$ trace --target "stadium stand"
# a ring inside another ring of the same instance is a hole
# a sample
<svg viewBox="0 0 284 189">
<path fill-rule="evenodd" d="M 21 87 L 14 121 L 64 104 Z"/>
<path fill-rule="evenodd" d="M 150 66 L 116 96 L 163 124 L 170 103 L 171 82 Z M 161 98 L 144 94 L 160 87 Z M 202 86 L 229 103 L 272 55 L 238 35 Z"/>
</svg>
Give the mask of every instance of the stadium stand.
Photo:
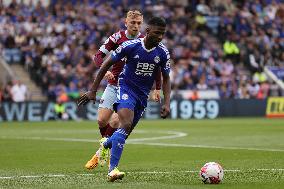
<svg viewBox="0 0 284 189">
<path fill-rule="evenodd" d="M 178 1 L 170 0 L 144 0 L 124 1 L 120 0 L 110 1 L 51 0 L 49 6 L 44 6 L 40 2 L 36 4 L 26 4 L 15 1 L 5 5 L 0 2 L 0 46 L 3 57 L 8 64 L 20 64 L 26 69 L 32 79 L 48 99 L 54 101 L 58 98 L 69 99 L 76 99 L 80 92 L 88 89 L 98 69 L 91 69 L 92 62 L 91 57 L 106 38 L 105 37 L 124 27 L 124 16 L 128 9 L 138 9 L 142 11 L 146 20 L 154 14 L 165 17 L 169 25 L 164 42 L 170 50 L 173 64 L 171 76 L 173 91 L 189 91 L 193 94 L 197 91 L 214 91 L 218 98 L 252 98 L 263 99 L 269 96 L 283 96 L 283 78 L 273 79 L 264 71 L 271 68 L 278 70 L 283 70 L 284 64 L 284 0 L 221 0 L 206 1 L 202 0 L 182 0 Z M 1 90 L 9 90 L 11 84 L 7 83 Z M 107 82 L 103 82 L 101 88 L 103 89 Z"/>
</svg>

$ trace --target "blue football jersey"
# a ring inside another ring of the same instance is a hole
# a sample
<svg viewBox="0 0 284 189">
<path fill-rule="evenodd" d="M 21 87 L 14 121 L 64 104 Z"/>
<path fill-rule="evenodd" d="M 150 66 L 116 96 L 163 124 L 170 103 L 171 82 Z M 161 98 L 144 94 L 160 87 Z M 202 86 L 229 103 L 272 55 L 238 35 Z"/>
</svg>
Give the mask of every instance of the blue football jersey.
<svg viewBox="0 0 284 189">
<path fill-rule="evenodd" d="M 161 43 L 156 47 L 149 50 L 145 48 L 144 41 L 145 39 L 141 38 L 139 39 L 127 41 L 121 44 L 112 54 L 112 60 L 116 62 L 120 61 L 122 59 L 126 59 L 126 62 L 122 72 L 119 77 L 119 85 L 125 85 L 134 93 L 139 97 L 143 97 L 147 98 L 149 94 L 155 79 L 156 74 L 160 66 L 163 74 L 170 74 L 170 56 L 169 52 L 165 46 Z"/>
</svg>

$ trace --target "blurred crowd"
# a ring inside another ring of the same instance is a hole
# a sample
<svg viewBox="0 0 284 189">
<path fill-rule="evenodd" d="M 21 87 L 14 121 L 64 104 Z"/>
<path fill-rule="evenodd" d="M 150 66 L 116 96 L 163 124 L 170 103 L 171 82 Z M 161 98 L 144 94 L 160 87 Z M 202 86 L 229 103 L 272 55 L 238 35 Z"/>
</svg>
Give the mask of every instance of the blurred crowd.
<svg viewBox="0 0 284 189">
<path fill-rule="evenodd" d="M 93 68 L 91 58 L 108 36 L 121 29 L 125 29 L 124 22 L 126 12 L 130 9 L 138 9 L 143 13 L 145 21 L 153 15 L 163 16 L 167 19 L 168 27 L 164 42 L 171 52 L 172 62 L 171 82 L 174 90 L 217 90 L 221 98 L 252 98 L 263 99 L 269 96 L 279 96 L 284 95 L 282 90 L 275 83 L 271 81 L 263 71 L 264 66 L 271 66 L 284 67 L 284 0 L 202 0 L 121 0 L 107 1 L 99 0 L 95 1 L 87 0 L 51 0 L 50 6 L 44 6 L 40 3 L 34 4 L 19 3 L 15 0 L 5 7 L 0 0 L 0 49 L 5 60 L 10 64 L 17 63 L 22 64 L 29 73 L 31 77 L 42 90 L 43 94 L 47 96 L 50 101 L 58 99 L 65 100 L 78 98 L 80 92 L 89 89 L 98 68 Z M 3 99 L 3 94 L 7 95 L 3 86 L 0 92 L 0 100 Z M 101 90 L 106 86 L 106 81 L 101 83 Z"/>
<path fill-rule="evenodd" d="M 3 85 L 0 82 L 0 102 L 4 101 L 9 102 L 23 102 L 27 100 L 28 100 L 29 95 L 28 90 L 26 85 L 24 84 L 19 80 L 12 80 L 14 81 L 9 81 L 7 84 Z"/>
</svg>

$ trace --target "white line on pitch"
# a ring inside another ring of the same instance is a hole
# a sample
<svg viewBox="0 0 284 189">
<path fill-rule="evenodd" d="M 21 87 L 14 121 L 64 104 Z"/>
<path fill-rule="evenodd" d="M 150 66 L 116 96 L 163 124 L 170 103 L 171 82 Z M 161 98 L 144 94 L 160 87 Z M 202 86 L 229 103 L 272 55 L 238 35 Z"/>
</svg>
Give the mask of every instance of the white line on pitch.
<svg viewBox="0 0 284 189">
<path fill-rule="evenodd" d="M 39 175 L 35 175 L 17 176 L 0 176 L 0 179 L 19 179 L 23 178 L 25 179 L 34 178 L 53 177 L 63 177 L 82 176 L 93 176 L 97 174 L 87 174 L 81 173 L 83 174 L 75 174 L 77 175 L 69 174 L 57 174 Z M 199 171 L 195 171 L 192 170 L 188 171 L 130 171 L 125 173 L 132 174 L 161 174 L 180 173 L 199 173 Z M 260 169 L 242 170 L 236 169 L 228 170 L 224 170 L 224 172 L 238 172 L 255 171 L 260 171 L 258 172 L 265 171 L 276 171 L 280 172 L 284 171 L 284 168 L 279 168 L 281 169 Z"/>
<path fill-rule="evenodd" d="M 155 133 L 160 134 L 167 134 L 168 136 L 151 137 L 134 139 L 128 139 L 127 142 L 140 142 L 152 140 L 171 139 L 183 137 L 187 136 L 187 133 L 182 132 L 170 131 L 155 131 Z M 0 138 L 5 139 L 17 139 L 36 140 L 42 140 L 57 141 L 76 142 L 97 142 L 100 140 L 88 139 L 69 138 L 60 138 L 42 137 L 16 137 L 0 136 Z M 135 132 L 137 133 L 141 133 L 142 132 L 140 130 L 139 132 Z M 142 131 L 144 134 L 145 132 L 146 131 Z"/>
<path fill-rule="evenodd" d="M 159 146 L 176 147 L 182 147 L 199 148 L 209 148 L 218 149 L 235 150 L 244 150 L 259 151 L 263 151 L 280 152 L 284 152 L 284 150 L 280 149 L 268 149 L 258 148 L 254 148 L 246 147 L 248 148 L 242 147 L 237 147 L 215 146 L 203 145 L 199 145 L 181 144 L 163 143 L 158 143 L 142 142 L 144 143 L 136 142 L 129 142 L 129 144 L 138 144 L 142 145 Z"/>
<path fill-rule="evenodd" d="M 167 131 L 165 132 L 163 131 L 158 133 L 165 134 L 169 134 L 169 136 L 151 137 L 147 138 L 133 139 L 129 139 L 127 140 L 127 144 L 136 144 L 143 145 L 158 146 L 175 147 L 179 147 L 200 148 L 207 148 L 231 150 L 242 150 L 261 151 L 280 152 L 284 152 L 284 150 L 282 149 L 274 149 L 260 148 L 244 147 L 240 147 L 220 146 L 202 145 L 186 144 L 182 144 L 164 143 L 158 142 L 160 143 L 150 142 L 144 142 L 146 141 L 153 140 L 170 139 L 182 137 L 187 136 L 187 133 L 171 131 Z M 98 142 L 98 140 L 90 139 L 67 138 L 61 138 L 41 137 L 16 137 L 0 136 L 0 139 L 17 139 L 22 140 L 20 139 L 29 140 L 39 140 L 54 141 L 75 142 Z"/>
</svg>

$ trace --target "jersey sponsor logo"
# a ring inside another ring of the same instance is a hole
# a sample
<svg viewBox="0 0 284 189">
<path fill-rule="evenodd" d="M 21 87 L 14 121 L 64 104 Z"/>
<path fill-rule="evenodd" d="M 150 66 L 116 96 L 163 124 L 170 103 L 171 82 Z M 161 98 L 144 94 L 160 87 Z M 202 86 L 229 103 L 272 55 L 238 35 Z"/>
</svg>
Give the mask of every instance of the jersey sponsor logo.
<svg viewBox="0 0 284 189">
<path fill-rule="evenodd" d="M 139 55 L 135 55 L 134 57 L 135 59 L 139 59 Z"/>
<path fill-rule="evenodd" d="M 153 72 L 155 68 L 155 64 L 144 63 L 140 63 L 140 61 L 137 65 L 135 73 L 136 75 L 147 76 L 152 76 Z"/>
<path fill-rule="evenodd" d="M 128 98 L 128 94 L 123 94 L 122 97 L 123 100 L 127 100 Z"/>
<path fill-rule="evenodd" d="M 160 61 L 159 55 L 158 57 L 157 55 L 154 59 L 154 60 L 155 63 L 159 63 Z"/>
</svg>

